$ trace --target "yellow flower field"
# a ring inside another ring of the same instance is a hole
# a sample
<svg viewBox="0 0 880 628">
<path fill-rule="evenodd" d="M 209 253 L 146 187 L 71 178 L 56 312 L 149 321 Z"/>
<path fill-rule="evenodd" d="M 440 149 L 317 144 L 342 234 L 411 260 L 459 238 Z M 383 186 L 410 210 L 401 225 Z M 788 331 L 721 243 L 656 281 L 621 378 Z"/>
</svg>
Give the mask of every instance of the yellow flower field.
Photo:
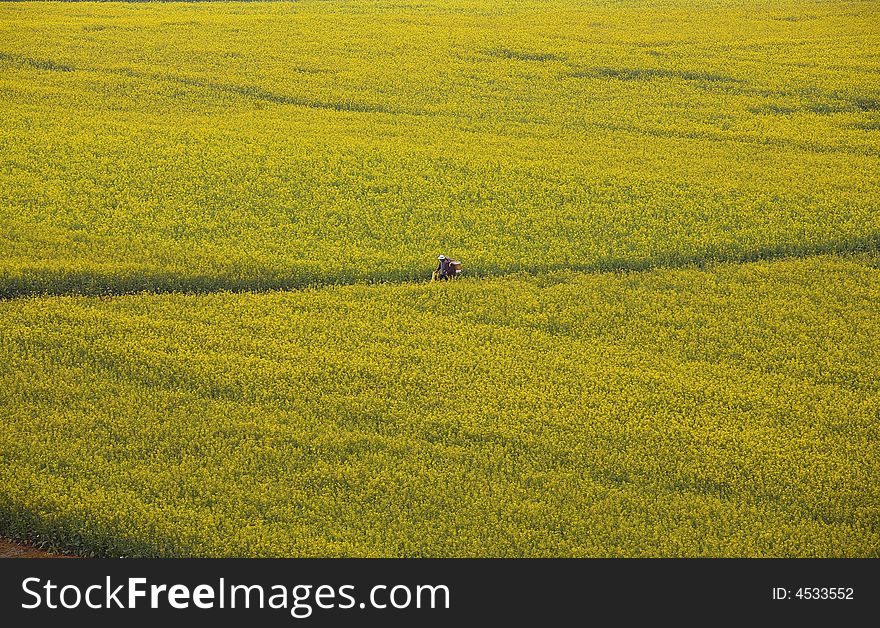
<svg viewBox="0 0 880 628">
<path fill-rule="evenodd" d="M 876 258 L 817 258 L 623 274 L 559 273 L 439 284 L 340 287 L 260 294 L 159 295 L 27 299 L 0 303 L 0 400 L 5 422 L 0 437 L 0 530 L 89 554 L 180 556 L 877 556 L 880 551 L 880 439 L 880 269 Z"/>
<path fill-rule="evenodd" d="M 880 2 L 816 0 L 425 0 L 307 0 L 263 3 L 0 3 L 0 534 L 83 556 L 880 556 L 880 27 Z M 465 278 L 450 283 L 427 282 L 440 252 L 464 261 Z"/>
<path fill-rule="evenodd" d="M 880 89 L 879 85 L 880 5 L 876 2 L 537 1 L 439 0 L 422 3 L 305 1 L 292 3 L 3 3 L 0 13 L 0 295 L 274 288 L 367 281 L 402 281 L 422 277 L 440 249 L 467 260 L 470 274 L 493 275 L 519 270 L 638 268 L 706 260 L 748 260 L 792 254 L 876 249 L 880 224 Z"/>
</svg>

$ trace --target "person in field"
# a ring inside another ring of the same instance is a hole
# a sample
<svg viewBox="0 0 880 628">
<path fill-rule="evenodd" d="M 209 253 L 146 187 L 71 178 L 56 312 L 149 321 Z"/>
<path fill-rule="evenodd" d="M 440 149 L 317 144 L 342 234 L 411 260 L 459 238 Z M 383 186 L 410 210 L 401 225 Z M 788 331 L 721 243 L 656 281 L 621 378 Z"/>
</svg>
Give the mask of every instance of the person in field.
<svg viewBox="0 0 880 628">
<path fill-rule="evenodd" d="M 438 267 L 436 271 L 439 279 L 446 280 L 448 279 L 449 267 L 449 261 L 443 254 L 438 257 L 439 262 Z"/>
</svg>

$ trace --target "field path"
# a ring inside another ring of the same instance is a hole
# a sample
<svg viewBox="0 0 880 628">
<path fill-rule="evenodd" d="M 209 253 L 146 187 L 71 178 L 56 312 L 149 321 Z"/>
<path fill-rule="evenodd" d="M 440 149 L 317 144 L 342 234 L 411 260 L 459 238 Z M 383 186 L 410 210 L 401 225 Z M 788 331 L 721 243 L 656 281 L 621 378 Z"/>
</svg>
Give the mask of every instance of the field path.
<svg viewBox="0 0 880 628">
<path fill-rule="evenodd" d="M 143 272 L 136 277 L 122 277 L 92 272 L 68 273 L 61 279 L 51 272 L 26 279 L 19 277 L 0 277 L 0 302 L 39 297 L 80 296 L 115 297 L 148 293 L 163 294 L 259 293 L 313 289 L 347 285 L 394 285 L 430 282 L 431 264 L 421 269 L 410 269 L 404 273 L 368 274 L 348 278 L 316 276 L 308 280 L 294 275 L 289 278 L 254 278 L 246 279 Z M 745 264 L 753 262 L 808 258 L 831 254 L 852 255 L 880 252 L 880 233 L 854 238 L 829 244 L 823 243 L 805 246 L 796 251 L 784 245 L 763 248 L 735 255 L 706 256 L 702 255 L 684 256 L 674 260 L 661 261 L 641 259 L 598 260 L 591 264 L 569 264 L 539 265 L 532 268 L 505 269 L 465 268 L 464 278 L 489 279 L 515 275 L 539 275 L 563 271 L 583 273 L 645 272 L 663 269 L 700 268 L 715 264 Z"/>
<path fill-rule="evenodd" d="M 0 558 L 72 558 L 72 556 L 54 554 L 32 546 L 3 538 L 0 538 Z"/>
</svg>

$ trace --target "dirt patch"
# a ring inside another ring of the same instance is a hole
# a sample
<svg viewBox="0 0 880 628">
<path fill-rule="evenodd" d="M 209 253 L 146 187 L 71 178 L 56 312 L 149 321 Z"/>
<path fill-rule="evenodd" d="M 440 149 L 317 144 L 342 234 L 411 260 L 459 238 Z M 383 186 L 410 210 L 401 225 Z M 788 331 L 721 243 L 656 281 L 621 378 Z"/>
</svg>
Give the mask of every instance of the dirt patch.
<svg viewBox="0 0 880 628">
<path fill-rule="evenodd" d="M 54 554 L 38 548 L 22 543 L 2 538 L 0 538 L 0 558 L 70 558 L 72 557 L 59 554 Z"/>
</svg>

